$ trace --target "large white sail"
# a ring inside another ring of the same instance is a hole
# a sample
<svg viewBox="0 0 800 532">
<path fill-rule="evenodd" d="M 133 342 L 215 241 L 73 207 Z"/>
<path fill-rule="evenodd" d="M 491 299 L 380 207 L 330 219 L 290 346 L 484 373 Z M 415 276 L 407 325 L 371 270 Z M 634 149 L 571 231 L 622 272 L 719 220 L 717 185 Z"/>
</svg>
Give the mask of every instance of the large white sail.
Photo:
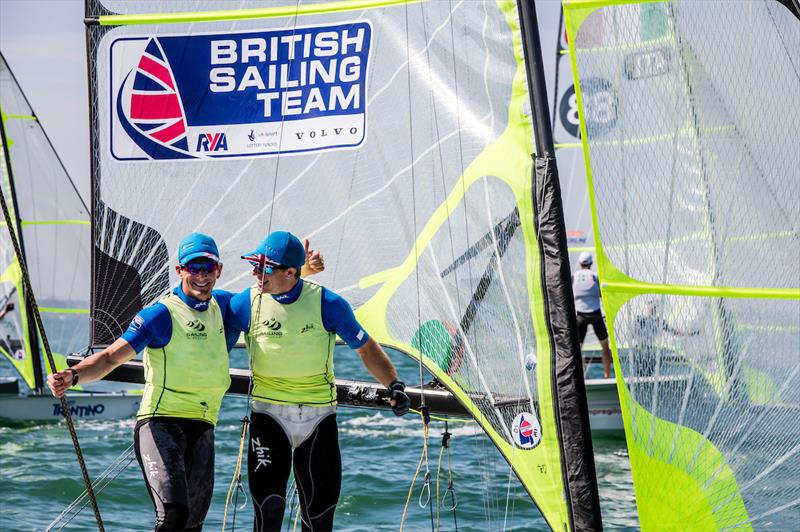
<svg viewBox="0 0 800 532">
<path fill-rule="evenodd" d="M 379 341 L 415 357 L 458 397 L 503 453 L 553 529 L 599 527 L 599 511 L 579 361 L 573 355 L 563 297 L 566 257 L 557 256 L 565 238 L 555 175 L 546 172 L 533 179 L 533 124 L 526 63 L 532 44 L 523 27 L 531 6 L 507 2 L 420 2 L 361 0 L 348 2 L 252 2 L 239 11 L 224 2 L 185 2 L 90 2 L 87 14 L 92 107 L 94 272 L 92 294 L 93 344 L 106 344 L 121 334 L 136 311 L 160 298 L 176 280 L 171 265 L 178 242 L 187 232 L 200 230 L 216 237 L 225 269 L 219 286 L 236 291 L 251 284 L 250 272 L 238 258 L 272 229 L 290 230 L 324 252 L 327 266 L 319 281 L 349 299 L 364 327 Z"/>
</svg>

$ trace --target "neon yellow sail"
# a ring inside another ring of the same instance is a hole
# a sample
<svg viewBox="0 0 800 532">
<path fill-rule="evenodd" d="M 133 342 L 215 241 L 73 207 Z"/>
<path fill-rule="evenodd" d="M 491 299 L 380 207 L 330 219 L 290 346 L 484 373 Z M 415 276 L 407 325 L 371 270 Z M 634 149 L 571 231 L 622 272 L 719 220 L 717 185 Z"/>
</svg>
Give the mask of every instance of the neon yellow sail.
<svg viewBox="0 0 800 532">
<path fill-rule="evenodd" d="M 800 499 L 800 394 L 800 311 L 799 233 L 800 195 L 797 167 L 800 139 L 796 133 L 800 95 L 800 16 L 795 3 L 772 1 L 637 2 L 568 0 L 564 3 L 582 122 L 581 129 L 592 201 L 598 261 L 641 526 L 646 530 L 685 529 L 711 530 L 790 529 L 796 525 Z"/>
</svg>

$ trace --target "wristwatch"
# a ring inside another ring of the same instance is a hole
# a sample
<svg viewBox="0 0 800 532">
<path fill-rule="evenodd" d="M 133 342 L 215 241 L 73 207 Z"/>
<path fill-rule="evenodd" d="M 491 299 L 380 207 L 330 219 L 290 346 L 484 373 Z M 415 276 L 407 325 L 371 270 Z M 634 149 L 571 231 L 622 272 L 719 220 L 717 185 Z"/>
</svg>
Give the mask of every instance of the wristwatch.
<svg viewBox="0 0 800 532">
<path fill-rule="evenodd" d="M 67 368 L 67 372 L 68 371 L 72 372 L 73 378 L 72 377 L 72 382 L 70 386 L 73 387 L 77 385 L 79 380 L 79 375 L 77 371 L 73 368 Z"/>
</svg>

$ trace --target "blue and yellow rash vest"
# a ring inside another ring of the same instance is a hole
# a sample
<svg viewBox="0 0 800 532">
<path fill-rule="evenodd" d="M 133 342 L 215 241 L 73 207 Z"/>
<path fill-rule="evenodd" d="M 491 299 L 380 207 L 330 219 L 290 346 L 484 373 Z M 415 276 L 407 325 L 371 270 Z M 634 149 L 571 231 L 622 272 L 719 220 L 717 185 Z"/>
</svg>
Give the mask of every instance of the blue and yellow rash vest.
<svg viewBox="0 0 800 532">
<path fill-rule="evenodd" d="M 248 333 L 247 340 L 254 378 L 253 398 L 258 401 L 280 404 L 331 405 L 336 404 L 336 392 L 333 367 L 333 351 L 336 335 L 340 336 L 352 349 L 359 349 L 369 338 L 357 321 L 348 303 L 338 295 L 317 284 L 301 279 L 293 289 L 283 295 L 260 294 L 256 286 L 231 298 L 231 321 L 239 324 Z"/>
<path fill-rule="evenodd" d="M 151 340 L 144 351 L 145 387 L 141 405 L 137 414 L 138 419 L 160 416 L 203 420 L 215 425 L 222 398 L 230 383 L 228 368 L 228 354 L 223 316 L 217 299 L 213 298 L 196 308 L 195 300 L 185 296 L 179 288 L 160 302 L 140 313 L 123 336 L 137 351 L 143 338 L 154 335 L 162 337 L 167 329 L 167 341 L 160 345 L 157 341 Z M 168 317 L 170 322 L 167 328 L 163 322 Z"/>
</svg>

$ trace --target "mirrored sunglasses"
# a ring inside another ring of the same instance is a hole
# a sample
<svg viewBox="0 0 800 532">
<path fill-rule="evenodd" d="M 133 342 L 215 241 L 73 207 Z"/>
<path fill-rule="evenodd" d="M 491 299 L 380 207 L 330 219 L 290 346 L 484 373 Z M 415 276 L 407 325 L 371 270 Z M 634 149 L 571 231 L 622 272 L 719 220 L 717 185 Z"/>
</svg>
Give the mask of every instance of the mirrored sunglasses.
<svg viewBox="0 0 800 532">
<path fill-rule="evenodd" d="M 211 261 L 197 263 L 191 262 L 181 267 L 191 275 L 196 275 L 202 273 L 210 273 L 216 270 L 217 264 Z"/>
</svg>

